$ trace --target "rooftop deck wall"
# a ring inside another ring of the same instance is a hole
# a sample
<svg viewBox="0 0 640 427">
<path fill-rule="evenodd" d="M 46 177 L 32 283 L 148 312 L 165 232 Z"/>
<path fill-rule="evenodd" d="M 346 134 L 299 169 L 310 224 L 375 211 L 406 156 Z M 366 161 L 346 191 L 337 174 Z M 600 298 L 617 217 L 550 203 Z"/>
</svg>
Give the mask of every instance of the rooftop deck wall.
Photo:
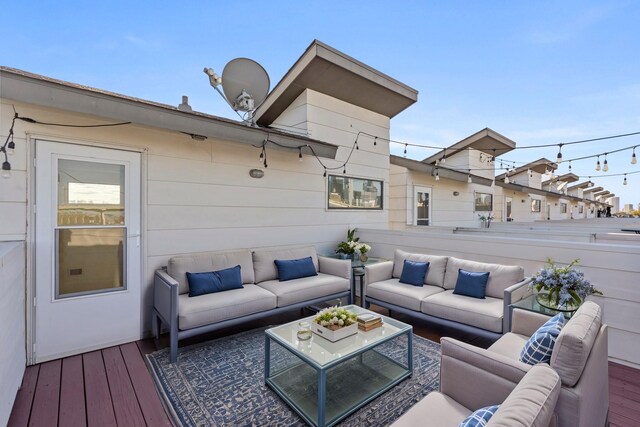
<svg viewBox="0 0 640 427">
<path fill-rule="evenodd" d="M 14 399 L 17 391 L 20 386 L 25 369 L 26 362 L 25 343 L 25 313 L 24 309 L 25 295 L 25 246 L 23 242 L 0 242 L 0 354 L 0 377 L 1 381 L 0 392 L 0 425 L 6 425 L 9 419 Z"/>
<path fill-rule="evenodd" d="M 396 248 L 409 251 L 452 256 L 480 261 L 523 266 L 527 276 L 534 275 L 550 257 L 556 262 L 567 263 L 576 258 L 580 259 L 580 268 L 591 282 L 604 293 L 604 297 L 594 296 L 589 297 L 603 307 L 604 321 L 610 326 L 609 343 L 609 360 L 640 368 L 640 263 L 640 244 L 633 245 L 609 244 L 551 240 L 545 237 L 553 234 L 540 231 L 537 239 L 483 235 L 463 235 L 435 230 L 422 232 L 418 230 L 404 231 L 379 230 L 358 228 L 361 241 L 371 244 L 373 256 L 391 259 Z"/>
</svg>

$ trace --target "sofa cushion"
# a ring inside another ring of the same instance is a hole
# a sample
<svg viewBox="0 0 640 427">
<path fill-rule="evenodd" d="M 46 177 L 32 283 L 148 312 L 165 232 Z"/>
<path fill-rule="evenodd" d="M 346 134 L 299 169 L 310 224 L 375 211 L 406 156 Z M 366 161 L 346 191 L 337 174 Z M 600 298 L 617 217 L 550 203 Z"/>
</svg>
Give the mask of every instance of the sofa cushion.
<svg viewBox="0 0 640 427">
<path fill-rule="evenodd" d="M 317 276 L 295 279 L 284 282 L 281 282 L 276 279 L 257 283 L 257 285 L 277 296 L 277 306 L 282 307 L 304 301 L 322 297 L 333 294 L 350 290 L 350 283 L 349 279 L 342 278 L 335 276 L 322 273 L 318 273 Z"/>
<path fill-rule="evenodd" d="M 573 387 L 577 382 L 581 376 L 587 360 L 601 326 L 601 321 L 602 313 L 599 305 L 591 301 L 587 301 L 578 309 L 562 329 L 556 341 L 551 359 L 551 367 L 555 369 L 560 376 L 563 385 L 569 387 Z"/>
<path fill-rule="evenodd" d="M 399 306 L 416 311 L 420 311 L 423 299 L 429 296 L 443 291 L 442 287 L 427 285 L 420 287 L 400 283 L 398 278 L 390 279 L 369 284 L 366 290 L 366 296 L 374 298 Z"/>
<path fill-rule="evenodd" d="M 475 272 L 491 272 L 486 287 L 486 296 L 503 299 L 504 297 L 504 290 L 510 286 L 524 280 L 524 269 L 519 266 L 511 266 L 478 262 L 449 257 L 447 263 L 444 281 L 444 289 L 454 289 L 457 281 L 459 269 Z"/>
<path fill-rule="evenodd" d="M 485 427 L 489 421 L 499 408 L 499 405 L 494 405 L 485 407 L 476 410 L 466 418 L 459 424 L 459 427 Z"/>
<path fill-rule="evenodd" d="M 401 277 L 405 259 L 413 261 L 424 262 L 429 262 L 429 268 L 425 280 L 425 284 L 443 287 L 445 271 L 447 267 L 448 257 L 444 256 L 410 253 L 397 249 L 395 250 L 394 259 L 393 278 L 399 278 Z"/>
<path fill-rule="evenodd" d="M 242 288 L 241 268 L 238 264 L 237 266 L 219 271 L 196 273 L 186 272 L 189 288 L 189 297 L 193 297 L 211 293 L 220 292 L 228 290 Z"/>
<path fill-rule="evenodd" d="M 423 286 L 427 272 L 429 268 L 429 262 L 421 262 L 406 260 L 404 260 L 402 273 L 399 281 L 402 283 L 408 284 L 416 286 Z"/>
<path fill-rule="evenodd" d="M 177 281 L 179 285 L 179 293 L 182 294 L 189 291 L 186 273 L 189 272 L 194 273 L 215 271 L 241 265 L 242 284 L 254 283 L 254 270 L 251 252 L 248 250 L 237 250 L 235 251 L 228 251 L 197 253 L 195 254 L 171 257 L 168 262 L 167 267 L 167 273 Z"/>
<path fill-rule="evenodd" d="M 502 299 L 487 297 L 484 299 L 480 299 L 459 295 L 453 294 L 453 290 L 447 290 L 424 298 L 421 305 L 421 311 L 426 314 L 445 319 L 477 327 L 483 329 L 498 333 L 502 332 L 502 323 L 504 306 Z"/>
<path fill-rule="evenodd" d="M 502 355 L 514 360 L 518 360 L 521 351 L 529 337 L 511 332 L 508 332 L 501 337 L 488 348 L 488 350 Z"/>
<path fill-rule="evenodd" d="M 456 426 L 470 414 L 471 410 L 460 404 L 450 397 L 438 392 L 433 391 L 419 401 L 413 406 L 403 415 L 390 426 L 393 427 L 437 426 Z"/>
<path fill-rule="evenodd" d="M 255 279 L 255 283 L 278 279 L 278 272 L 274 260 L 290 260 L 311 257 L 316 271 L 318 271 L 318 260 L 315 247 L 310 246 L 305 247 L 287 248 L 258 249 L 253 252 L 253 264 Z"/>
<path fill-rule="evenodd" d="M 453 293 L 456 294 L 472 297 L 480 299 L 484 299 L 487 282 L 490 274 L 489 272 L 471 272 L 461 269 L 459 269 L 456 285 Z"/>
<path fill-rule="evenodd" d="M 317 274 L 316 267 L 314 266 L 312 258 L 310 256 L 305 258 L 289 260 L 274 260 L 278 273 L 278 277 L 279 281 L 286 281 L 305 277 L 316 276 Z"/>
<path fill-rule="evenodd" d="M 556 340 L 564 324 L 564 314 L 560 313 L 550 319 L 533 333 L 522 348 L 519 356 L 519 360 L 530 365 L 534 365 L 540 363 L 549 363 L 551 359 L 552 354 Z"/>
<path fill-rule="evenodd" d="M 240 317 L 276 308 L 276 296 L 262 288 L 251 284 L 246 284 L 244 288 L 203 295 L 195 298 L 189 298 L 187 294 L 180 294 L 178 300 L 179 310 L 179 329 L 184 330 Z"/>
</svg>

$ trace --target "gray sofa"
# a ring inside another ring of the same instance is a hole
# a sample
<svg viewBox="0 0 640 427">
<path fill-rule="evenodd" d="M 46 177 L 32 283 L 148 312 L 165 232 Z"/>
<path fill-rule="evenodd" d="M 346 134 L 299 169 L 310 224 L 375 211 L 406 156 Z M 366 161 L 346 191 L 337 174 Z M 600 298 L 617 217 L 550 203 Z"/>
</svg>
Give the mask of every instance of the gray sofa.
<svg viewBox="0 0 640 427">
<path fill-rule="evenodd" d="M 166 269 L 156 270 L 154 281 L 154 304 L 152 312 L 152 332 L 157 339 L 163 323 L 168 328 L 170 337 L 170 362 L 177 361 L 178 340 L 293 309 L 297 309 L 328 300 L 346 297 L 350 300 L 350 282 L 351 266 L 350 261 L 323 257 L 318 257 L 314 247 L 307 247 L 225 251 L 201 253 L 170 258 Z M 243 288 L 190 297 L 186 273 L 193 273 L 215 271 L 236 266 L 240 264 Z M 303 258 L 311 256 L 318 275 L 280 282 L 274 261 Z"/>
<path fill-rule="evenodd" d="M 509 305 L 531 294 L 527 286 L 530 280 L 524 277 L 523 267 L 476 262 L 453 257 L 411 253 L 396 249 L 393 261 L 369 265 L 365 267 L 365 302 L 385 307 L 390 310 L 425 319 L 434 323 L 455 328 L 494 340 L 509 330 Z M 486 297 L 482 299 L 453 294 L 457 279 L 459 269 L 476 272 L 490 272 L 486 290 Z M 423 287 L 404 284 L 399 282 L 405 259 L 430 263 Z"/>
</svg>

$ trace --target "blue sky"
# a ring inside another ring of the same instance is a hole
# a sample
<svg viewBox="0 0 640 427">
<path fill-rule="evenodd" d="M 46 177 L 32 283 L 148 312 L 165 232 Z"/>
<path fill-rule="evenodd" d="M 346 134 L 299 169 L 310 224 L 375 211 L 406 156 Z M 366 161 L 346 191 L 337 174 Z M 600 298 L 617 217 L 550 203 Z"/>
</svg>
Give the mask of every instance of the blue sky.
<svg viewBox="0 0 640 427">
<path fill-rule="evenodd" d="M 557 143 L 640 131 L 640 2 L 631 1 L 443 2 L 315 2 L 204 2 L 129 2 L 10 2 L 3 5 L 5 38 L 0 46 L 0 64 L 44 75 L 176 106 L 186 94 L 195 110 L 232 118 L 237 118 L 210 87 L 202 71 L 205 66 L 220 70 L 234 57 L 249 57 L 264 65 L 274 86 L 314 38 L 318 39 L 420 91 L 418 102 L 392 120 L 392 138 L 416 144 L 447 146 L 487 126 L 516 141 L 518 146 Z M 571 163 L 573 173 L 588 177 L 621 197 L 621 203 L 640 203 L 640 173 L 627 176 L 629 185 L 622 186 L 623 176 L 607 177 L 613 174 L 640 171 L 640 164 L 630 165 L 631 150 L 609 156 L 609 173 L 595 172 L 595 159 Z M 562 148 L 565 159 L 595 154 L 640 144 L 640 135 Z M 554 160 L 558 149 L 517 150 L 503 157 L 524 163 L 544 157 Z M 434 151 L 410 147 L 409 157 L 423 159 Z M 402 154 L 403 146 L 392 145 L 392 153 Z M 559 174 L 568 172 L 566 163 L 557 170 Z"/>
</svg>

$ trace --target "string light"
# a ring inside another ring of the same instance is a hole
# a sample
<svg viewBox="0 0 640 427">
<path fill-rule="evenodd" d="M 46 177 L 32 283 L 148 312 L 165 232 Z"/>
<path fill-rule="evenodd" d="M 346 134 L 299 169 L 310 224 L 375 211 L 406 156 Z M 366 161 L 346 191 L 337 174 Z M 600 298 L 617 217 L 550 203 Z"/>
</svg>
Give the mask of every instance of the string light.
<svg viewBox="0 0 640 427">
<path fill-rule="evenodd" d="M 603 164 L 603 166 L 602 170 L 605 172 L 607 172 L 609 170 L 607 158 L 607 153 L 605 153 L 604 156 L 605 156 Z"/>
<path fill-rule="evenodd" d="M 571 161 L 571 160 L 569 162 L 568 171 L 570 174 L 572 170 Z"/>
<path fill-rule="evenodd" d="M 467 181 L 470 185 L 472 182 L 472 180 L 470 172 L 469 172 Z"/>
<path fill-rule="evenodd" d="M 626 187 L 627 183 L 627 177 L 625 172 L 624 176 L 623 185 L 625 185 Z"/>
<path fill-rule="evenodd" d="M 440 180 L 438 168 L 436 168 L 435 173 L 435 180 L 438 181 Z"/>
<path fill-rule="evenodd" d="M 600 163 L 599 156 L 598 157 L 595 170 L 598 171 L 602 170 L 601 169 Z"/>
<path fill-rule="evenodd" d="M 302 150 L 302 147 L 299 147 L 299 162 L 302 162 L 303 160 L 301 148 Z"/>
<path fill-rule="evenodd" d="M 327 175 L 327 171 L 325 166 L 323 176 L 324 177 L 328 176 Z"/>
<path fill-rule="evenodd" d="M 559 150 L 558 155 L 557 153 L 556 163 L 561 163 L 562 161 L 562 155 L 561 151 L 563 144 L 558 144 Z"/>
<path fill-rule="evenodd" d="M 443 164 L 447 163 L 446 162 L 446 150 L 447 149 L 443 150 L 443 155 L 440 161 Z"/>
<path fill-rule="evenodd" d="M 343 174 L 346 174 L 346 164 L 344 164 L 343 167 Z"/>
<path fill-rule="evenodd" d="M 404 157 L 408 156 L 407 155 L 407 148 L 408 144 L 405 143 L 404 153 Z"/>
<path fill-rule="evenodd" d="M 637 160 L 635 150 L 636 147 L 633 147 L 631 162 L 631 164 L 636 164 L 637 162 Z"/>
</svg>

